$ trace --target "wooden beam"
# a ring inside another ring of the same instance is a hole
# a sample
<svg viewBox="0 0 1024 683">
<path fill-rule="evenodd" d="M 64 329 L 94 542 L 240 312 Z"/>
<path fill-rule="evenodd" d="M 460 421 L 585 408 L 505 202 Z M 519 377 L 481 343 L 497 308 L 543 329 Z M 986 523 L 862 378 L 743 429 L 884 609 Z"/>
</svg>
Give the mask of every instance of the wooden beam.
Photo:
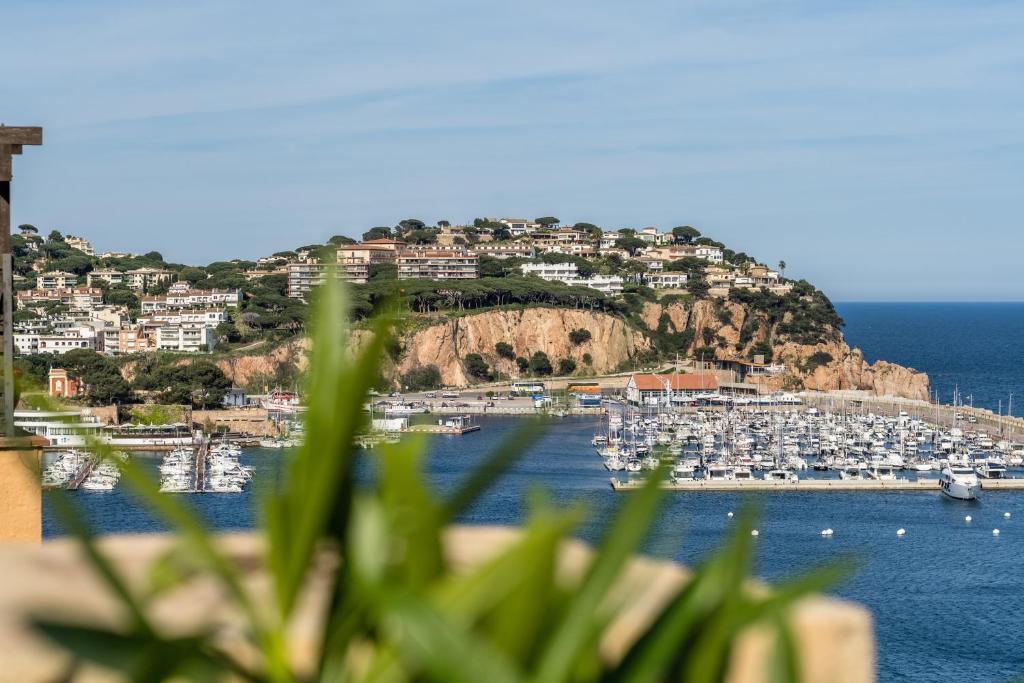
<svg viewBox="0 0 1024 683">
<path fill-rule="evenodd" d="M 0 144 L 0 182 L 9 182 L 12 178 L 12 159 L 9 145 Z"/>
<path fill-rule="evenodd" d="M 0 125 L 0 144 L 29 145 L 39 145 L 43 144 L 42 131 L 42 127 L 9 127 Z"/>
<path fill-rule="evenodd" d="M 15 155 L 21 155 L 23 151 L 23 146 L 20 144 L 15 144 L 13 145 L 9 145 L 8 147 L 10 154 Z"/>
</svg>

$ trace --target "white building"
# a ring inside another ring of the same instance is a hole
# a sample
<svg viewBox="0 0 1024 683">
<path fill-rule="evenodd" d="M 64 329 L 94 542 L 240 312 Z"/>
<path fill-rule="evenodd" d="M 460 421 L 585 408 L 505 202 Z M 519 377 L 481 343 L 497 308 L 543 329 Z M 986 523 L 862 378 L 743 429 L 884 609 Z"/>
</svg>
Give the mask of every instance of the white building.
<svg viewBox="0 0 1024 683">
<path fill-rule="evenodd" d="M 675 289 L 684 288 L 688 280 L 688 275 L 683 272 L 661 271 L 663 272 L 652 272 L 644 275 L 644 281 L 647 286 L 656 289 Z"/>
<path fill-rule="evenodd" d="M 463 249 L 446 249 L 426 248 L 424 249 L 409 249 L 398 253 L 397 264 L 398 279 L 464 280 L 479 278 L 479 258 L 477 254 Z"/>
<path fill-rule="evenodd" d="M 620 295 L 623 291 L 624 281 L 622 277 L 614 275 L 595 275 L 589 278 L 581 279 L 574 283 L 570 283 L 595 289 L 607 295 L 614 296 Z"/>
<path fill-rule="evenodd" d="M 145 267 L 128 271 L 125 274 L 125 283 L 131 289 L 137 291 L 145 291 L 161 284 L 169 282 L 173 280 L 174 274 L 168 270 Z"/>
<path fill-rule="evenodd" d="M 519 266 L 524 275 L 532 275 L 547 281 L 555 281 L 568 282 L 578 280 L 578 266 L 574 263 L 526 263 Z"/>
<path fill-rule="evenodd" d="M 179 310 L 191 308 L 236 307 L 241 303 L 242 293 L 236 289 L 217 290 L 193 289 L 186 281 L 172 285 L 166 295 L 156 296 L 143 296 L 140 302 L 142 314 L 164 311 Z"/>
<path fill-rule="evenodd" d="M 62 271 L 50 271 L 42 274 L 37 277 L 37 283 L 36 288 L 40 290 L 52 290 L 73 288 L 77 280 L 77 276 L 75 274 Z"/>
<path fill-rule="evenodd" d="M 64 240 L 67 245 L 71 247 L 79 250 L 90 256 L 95 256 L 95 250 L 89 241 L 83 238 L 71 235 L 65 235 Z"/>
<path fill-rule="evenodd" d="M 92 288 L 96 282 L 100 281 L 105 282 L 111 285 L 119 285 L 124 284 L 126 278 L 124 272 L 113 269 L 96 269 L 87 274 L 87 285 Z"/>
<path fill-rule="evenodd" d="M 506 226 L 513 237 L 519 237 L 530 234 L 543 227 L 541 225 L 528 219 L 518 218 L 503 218 L 498 221 Z"/>
<path fill-rule="evenodd" d="M 288 286 L 287 295 L 291 298 L 304 299 L 311 290 L 323 283 L 326 276 L 326 266 L 321 262 L 314 260 L 308 260 L 288 264 Z"/>
<path fill-rule="evenodd" d="M 696 258 L 700 258 L 712 263 L 721 264 L 724 260 L 723 250 L 718 247 L 706 245 L 696 245 L 693 250 L 693 253 Z"/>
<path fill-rule="evenodd" d="M 57 335 L 40 335 L 38 338 L 38 353 L 51 353 L 57 355 L 61 355 L 70 351 L 78 349 L 89 349 L 95 351 L 97 350 L 97 338 L 94 336 L 82 336 L 76 332 L 69 332 L 69 333 Z"/>
<path fill-rule="evenodd" d="M 186 352 L 207 352 L 212 351 L 215 341 L 213 328 L 209 325 L 198 323 L 188 323 L 184 324 L 167 324 L 157 329 L 156 342 L 156 350 Z"/>
</svg>

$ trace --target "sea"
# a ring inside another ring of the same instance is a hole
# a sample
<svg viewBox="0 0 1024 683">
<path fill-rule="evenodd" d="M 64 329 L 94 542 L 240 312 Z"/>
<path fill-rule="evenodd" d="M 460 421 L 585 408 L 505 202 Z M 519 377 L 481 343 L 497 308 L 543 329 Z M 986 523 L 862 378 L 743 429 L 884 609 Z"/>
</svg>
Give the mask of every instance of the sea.
<svg viewBox="0 0 1024 683">
<path fill-rule="evenodd" d="M 670 494 L 646 541 L 645 552 L 693 565 L 708 557 L 730 532 L 733 513 L 752 501 L 759 510 L 756 574 L 770 581 L 783 580 L 819 564 L 852 557 L 856 566 L 852 576 L 830 592 L 866 606 L 873 615 L 877 644 L 877 666 L 879 681 L 1004 681 L 1024 673 L 1024 492 L 990 492 L 973 502 L 955 502 L 932 492 L 766 493 L 744 496 L 726 493 Z M 883 358 L 928 372 L 942 399 L 949 400 L 955 387 L 976 404 L 995 409 L 1015 391 L 1024 390 L 1024 371 L 1018 367 L 1024 322 L 1024 304 L 884 304 L 844 303 L 836 306 L 845 319 L 848 342 L 861 348 L 869 360 Z M 589 513 L 577 536 L 597 543 L 625 495 L 610 490 L 607 472 L 589 444 L 597 426 L 594 418 L 574 417 L 559 421 L 460 521 L 472 524 L 519 524 L 528 514 L 527 497 L 539 490 L 561 505 L 583 504 Z M 249 488 L 240 494 L 188 495 L 188 500 L 214 529 L 249 529 L 259 524 L 256 503 L 280 481 L 288 452 L 251 448 L 242 459 L 256 470 Z M 519 421 L 513 417 L 482 418 L 482 430 L 465 435 L 433 437 L 424 468 L 439 493 L 449 493 Z M 134 533 L 166 529 L 122 486 L 110 492 L 75 492 L 83 516 L 101 533 Z M 44 504 L 44 535 L 53 536 L 63 533 L 52 508 Z M 155 473 L 158 457 L 138 459 Z M 819 535 L 825 527 L 835 530 L 832 538 Z"/>
</svg>

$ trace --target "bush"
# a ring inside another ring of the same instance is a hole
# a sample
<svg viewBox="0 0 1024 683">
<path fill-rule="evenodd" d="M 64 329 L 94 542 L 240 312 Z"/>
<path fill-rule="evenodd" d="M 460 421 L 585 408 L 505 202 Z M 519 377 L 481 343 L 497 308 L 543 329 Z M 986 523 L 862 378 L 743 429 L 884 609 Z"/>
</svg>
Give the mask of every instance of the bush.
<svg viewBox="0 0 1024 683">
<path fill-rule="evenodd" d="M 487 363 L 481 355 L 476 353 L 466 354 L 463 360 L 464 366 L 466 371 L 472 379 L 480 381 L 486 381 L 491 379 L 491 375 L 489 367 Z"/>
<path fill-rule="evenodd" d="M 514 360 L 516 357 L 513 347 L 508 342 L 499 342 L 495 344 L 495 351 L 498 356 L 510 360 Z"/>
<path fill-rule="evenodd" d="M 809 373 L 814 371 L 819 367 L 827 365 L 833 361 L 833 356 L 827 352 L 821 351 L 817 351 L 809 356 L 804 362 L 803 365 L 804 370 Z"/>
<path fill-rule="evenodd" d="M 400 382 L 403 387 L 411 391 L 418 391 L 436 389 L 441 387 L 441 374 L 438 367 L 433 364 L 427 364 L 429 365 L 414 367 L 400 377 Z"/>
<path fill-rule="evenodd" d="M 569 338 L 572 344 L 578 346 L 591 340 L 592 336 L 588 329 L 573 329 L 569 334 Z"/>
<path fill-rule="evenodd" d="M 568 358 L 563 358 L 559 360 L 558 369 L 558 375 L 569 375 L 576 371 L 577 365 L 574 359 Z"/>
<path fill-rule="evenodd" d="M 544 376 L 552 374 L 553 368 L 548 356 L 543 351 L 538 351 L 530 358 L 528 366 L 531 373 L 540 376 Z"/>
<path fill-rule="evenodd" d="M 516 364 L 518 369 L 520 373 L 524 373 L 528 371 L 529 367 L 529 361 L 521 356 L 516 358 Z"/>
<path fill-rule="evenodd" d="M 583 353 L 582 360 L 585 365 L 590 366 L 594 363 L 590 353 Z"/>
<path fill-rule="evenodd" d="M 763 355 L 765 363 L 770 363 L 773 356 L 773 349 L 770 343 L 766 341 L 760 341 L 751 346 L 750 355 L 751 360 L 758 355 Z"/>
</svg>

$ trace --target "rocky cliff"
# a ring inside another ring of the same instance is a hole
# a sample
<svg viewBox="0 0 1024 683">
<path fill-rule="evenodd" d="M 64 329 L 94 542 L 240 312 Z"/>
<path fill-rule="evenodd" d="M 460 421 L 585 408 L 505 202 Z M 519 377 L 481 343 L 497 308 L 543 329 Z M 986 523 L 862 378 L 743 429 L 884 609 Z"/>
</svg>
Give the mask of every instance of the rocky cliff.
<svg viewBox="0 0 1024 683">
<path fill-rule="evenodd" d="M 875 395 L 928 399 L 928 375 L 884 361 L 868 364 L 859 349 L 850 349 L 837 327 L 800 309 L 775 311 L 747 303 L 710 299 L 691 301 L 679 297 L 661 302 L 646 302 L 636 314 L 625 317 L 581 309 L 539 308 L 511 311 L 489 311 L 461 316 L 420 318 L 401 337 L 395 357 L 384 359 L 384 377 L 397 383 L 401 376 L 421 367 L 436 366 L 445 385 L 466 386 L 474 383 L 465 363 L 467 354 L 479 354 L 496 374 L 514 378 L 521 376 L 515 357 L 528 358 L 538 351 L 545 353 L 556 368 L 560 359 L 572 358 L 580 375 L 605 374 L 629 368 L 632 361 L 648 363 L 658 358 L 689 357 L 698 352 L 720 360 L 748 360 L 768 350 L 774 363 L 784 365 L 783 371 L 761 380 L 772 389 L 867 390 Z M 309 344 L 304 340 L 282 346 L 267 355 L 243 356 L 221 360 L 218 364 L 237 386 L 249 386 L 304 369 Z M 590 332 L 590 338 L 576 345 L 569 334 L 582 329 Z M 500 342 L 511 346 L 512 358 L 498 354 L 496 347 Z"/>
</svg>

